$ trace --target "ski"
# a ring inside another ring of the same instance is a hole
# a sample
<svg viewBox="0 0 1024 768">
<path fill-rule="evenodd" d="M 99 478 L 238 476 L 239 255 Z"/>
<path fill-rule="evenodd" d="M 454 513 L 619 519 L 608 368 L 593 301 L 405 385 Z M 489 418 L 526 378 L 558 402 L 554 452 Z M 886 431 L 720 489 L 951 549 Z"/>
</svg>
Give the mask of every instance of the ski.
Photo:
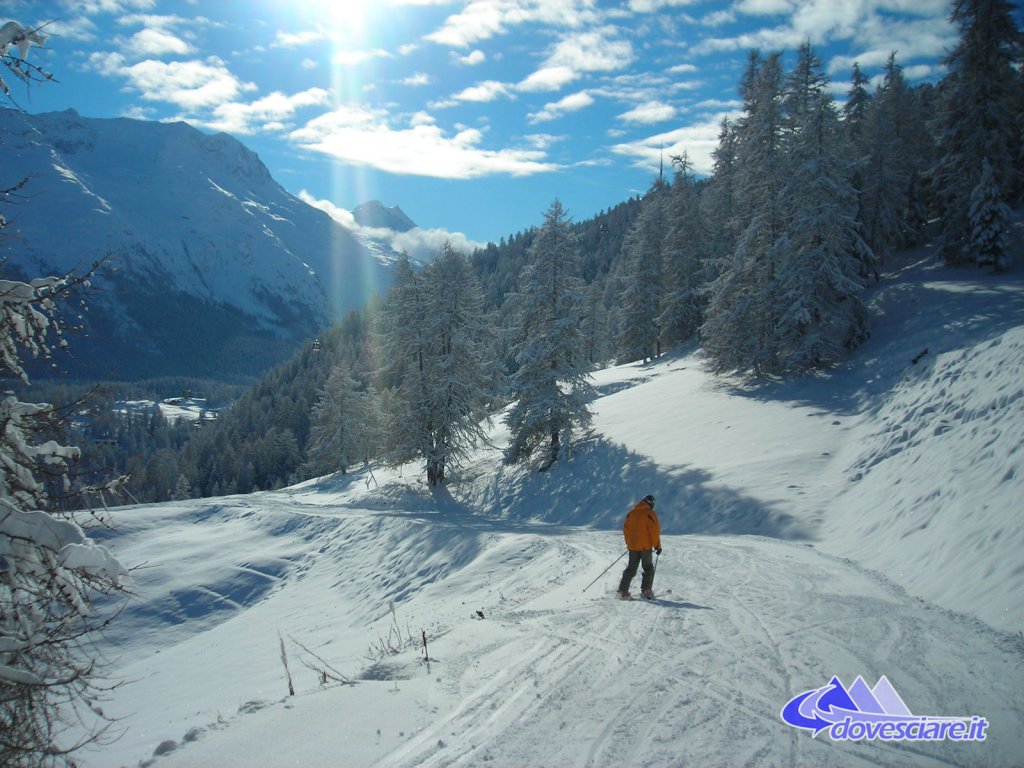
<svg viewBox="0 0 1024 768">
<path fill-rule="evenodd" d="M 612 593 L 615 598 L 624 601 L 635 601 L 658 602 L 663 596 L 672 594 L 672 590 L 670 589 L 648 598 L 641 595 L 635 595 L 623 596 L 617 592 Z"/>
</svg>

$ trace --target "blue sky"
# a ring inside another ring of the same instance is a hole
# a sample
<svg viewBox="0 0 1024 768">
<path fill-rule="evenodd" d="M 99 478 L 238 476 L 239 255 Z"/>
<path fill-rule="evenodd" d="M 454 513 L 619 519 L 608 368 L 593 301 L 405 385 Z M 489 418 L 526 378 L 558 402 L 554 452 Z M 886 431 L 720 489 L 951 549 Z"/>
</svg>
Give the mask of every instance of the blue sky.
<svg viewBox="0 0 1024 768">
<path fill-rule="evenodd" d="M 660 157 L 686 152 L 698 171 L 708 171 L 721 119 L 738 113 L 737 85 L 751 49 L 787 51 L 787 67 L 800 43 L 808 39 L 825 64 L 839 99 L 846 93 L 853 61 L 875 78 L 892 50 L 911 82 L 941 78 L 941 57 L 956 41 L 947 0 L 737 0 L 731 3 L 690 0 L 468 0 L 0 0 L 0 23 L 13 18 L 27 26 L 48 22 L 46 48 L 32 48 L 28 59 L 52 72 L 59 82 L 12 90 L 18 104 L 31 113 L 71 108 L 89 117 L 129 116 L 149 120 L 185 120 L 205 131 L 227 131 L 258 153 L 282 187 L 346 218 L 345 210 L 374 198 L 400 207 L 426 231 L 419 234 L 428 243 L 448 237 L 464 248 L 542 223 L 542 213 L 557 196 L 576 220 L 584 220 L 646 189 L 658 171 Z"/>
</svg>

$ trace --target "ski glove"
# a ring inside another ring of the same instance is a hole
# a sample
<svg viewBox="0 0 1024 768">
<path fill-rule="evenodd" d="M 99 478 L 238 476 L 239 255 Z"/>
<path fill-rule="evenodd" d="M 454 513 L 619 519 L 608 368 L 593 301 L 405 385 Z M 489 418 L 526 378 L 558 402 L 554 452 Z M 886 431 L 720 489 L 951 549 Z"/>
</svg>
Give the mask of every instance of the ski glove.
<svg viewBox="0 0 1024 768">
<path fill-rule="evenodd" d="M 660 555 L 662 552 L 662 547 L 661 549 L 660 547 L 655 549 L 656 553 L 660 556 Z"/>
</svg>

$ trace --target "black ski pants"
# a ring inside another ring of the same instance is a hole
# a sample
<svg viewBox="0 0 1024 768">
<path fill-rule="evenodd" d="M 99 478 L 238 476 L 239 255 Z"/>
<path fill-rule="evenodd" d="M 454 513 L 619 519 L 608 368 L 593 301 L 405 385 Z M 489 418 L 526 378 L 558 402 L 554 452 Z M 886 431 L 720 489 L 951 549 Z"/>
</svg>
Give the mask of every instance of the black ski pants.
<svg viewBox="0 0 1024 768">
<path fill-rule="evenodd" d="M 620 592 L 627 592 L 636 573 L 638 568 L 642 562 L 643 568 L 641 582 L 641 590 L 652 590 L 654 575 L 653 550 L 628 550 L 628 562 L 621 579 L 619 587 Z"/>
</svg>

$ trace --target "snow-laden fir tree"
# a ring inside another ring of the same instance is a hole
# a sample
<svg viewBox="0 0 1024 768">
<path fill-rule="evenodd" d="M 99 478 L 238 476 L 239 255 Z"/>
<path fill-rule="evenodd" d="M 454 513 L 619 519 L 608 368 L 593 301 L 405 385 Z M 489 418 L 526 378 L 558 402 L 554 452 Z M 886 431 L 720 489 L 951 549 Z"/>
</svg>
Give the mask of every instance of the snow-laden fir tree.
<svg viewBox="0 0 1024 768">
<path fill-rule="evenodd" d="M 447 243 L 440 254 L 418 275 L 407 261 L 398 269 L 385 311 L 388 357 L 395 361 L 393 374 L 400 383 L 392 398 L 390 429 L 393 458 L 397 463 L 419 457 L 425 460 L 428 484 L 435 486 L 444 483 L 450 471 L 457 468 L 484 435 L 482 424 L 493 396 L 493 367 L 490 356 L 490 330 L 484 314 L 482 293 L 466 257 Z"/>
<path fill-rule="evenodd" d="M 425 319 L 427 336 L 431 343 L 431 355 L 429 359 L 429 398 L 433 433 L 427 459 L 428 482 L 433 485 L 443 483 L 450 470 L 458 469 L 485 435 L 483 424 L 494 395 L 494 383 L 490 324 L 484 312 L 482 293 L 474 273 L 464 254 L 446 242 L 441 254 L 426 268 L 427 315 Z"/>
<path fill-rule="evenodd" d="M 1024 58 L 1024 39 L 1015 19 L 1014 4 L 1005 0 L 954 0 L 950 20 L 959 30 L 959 41 L 945 61 L 948 73 L 941 86 L 941 103 L 936 127 L 939 133 L 939 158 L 931 170 L 934 186 L 940 200 L 943 232 L 942 254 L 946 262 L 955 265 L 974 264 L 978 261 L 970 246 L 976 240 L 972 233 L 971 198 L 980 181 L 987 160 L 1002 201 L 1009 202 L 1021 186 L 1020 145 L 1021 120 L 1014 107 L 1020 104 L 1021 77 L 1019 67 Z"/>
<path fill-rule="evenodd" d="M 983 162 L 983 168 L 979 181 L 972 193 L 970 203 L 970 219 L 971 231 L 969 247 L 975 258 L 975 263 L 980 267 L 985 267 L 997 272 L 1005 271 L 1010 264 L 1007 250 L 1010 213 L 1008 206 L 1001 200 L 1000 190 L 991 167 L 986 158 Z"/>
<path fill-rule="evenodd" d="M 852 145 L 856 143 L 863 131 L 868 106 L 871 99 L 871 93 L 868 87 L 870 80 L 863 72 L 858 62 L 853 63 L 851 73 L 851 85 L 845 102 L 841 109 L 841 113 L 845 136 Z"/>
<path fill-rule="evenodd" d="M 780 311 L 771 294 L 778 262 L 787 247 L 779 195 L 788 172 L 783 144 L 782 73 L 779 54 L 772 54 L 763 59 L 755 53 L 751 57 L 741 86 L 745 112 L 735 124 L 735 154 L 732 166 L 735 174 L 735 206 L 738 234 L 732 258 L 720 264 L 719 274 L 709 288 L 710 299 L 701 331 L 703 347 L 716 371 L 749 370 L 759 373 L 772 365 L 767 359 L 769 338 L 773 335 Z"/>
<path fill-rule="evenodd" d="M 312 411 L 306 470 L 312 477 L 338 471 L 344 474 L 353 466 L 359 463 L 367 464 L 380 450 L 380 425 L 374 389 L 361 386 L 345 368 L 336 365 L 331 371 Z"/>
<path fill-rule="evenodd" d="M 703 317 L 705 302 L 705 285 L 709 282 L 708 245 L 707 228 L 701 215 L 698 185 L 688 158 L 685 154 L 672 160 L 677 172 L 666 199 L 666 216 L 667 222 L 663 244 L 663 294 L 661 310 L 658 321 L 666 345 L 677 345 L 695 337 Z"/>
<path fill-rule="evenodd" d="M 668 197 L 668 188 L 662 179 L 657 178 L 642 201 L 639 215 L 630 227 L 623 241 L 621 257 L 625 266 L 624 272 L 625 282 L 620 298 L 621 324 L 617 341 L 620 359 L 624 362 L 638 360 L 646 361 L 656 359 L 661 353 L 661 330 L 659 322 L 663 292 L 662 277 L 663 255 L 663 243 L 666 231 L 665 209 Z"/>
<path fill-rule="evenodd" d="M 426 337 L 425 317 L 426 312 L 423 277 L 415 271 L 408 257 L 403 257 L 395 267 L 391 285 L 380 317 L 385 347 L 384 359 L 389 361 L 384 374 L 393 390 L 386 394 L 386 431 L 388 452 L 394 462 L 399 463 L 426 456 L 429 449 L 431 427 L 427 395 L 429 343 Z"/>
<path fill-rule="evenodd" d="M 870 251 L 860 236 L 856 219 L 857 197 L 849 178 L 852 172 L 837 112 L 818 58 L 805 46 L 800 49 L 797 66 L 787 82 L 787 106 L 785 139 L 791 172 L 780 193 L 779 204 L 785 223 L 786 250 L 781 254 L 769 293 L 781 311 L 766 348 L 766 373 L 792 375 L 837 362 L 867 336 L 866 312 L 860 297 L 863 286 L 858 274 L 860 265 L 871 262 Z"/>
<path fill-rule="evenodd" d="M 721 274 L 732 266 L 737 236 L 737 229 L 740 223 L 736 205 L 737 192 L 736 145 L 736 127 L 724 118 L 721 123 L 717 146 L 712 152 L 712 174 L 705 184 L 699 199 L 699 213 L 706 230 L 707 268 L 706 285 L 711 285 Z"/>
<path fill-rule="evenodd" d="M 568 215 L 557 199 L 544 214 L 544 224 L 537 233 L 529 252 L 529 261 L 521 276 L 519 290 L 515 297 L 518 343 L 515 349 L 516 370 L 512 377 L 511 396 L 514 401 L 504 419 L 512 434 L 505 458 L 510 463 L 524 462 L 540 450 L 542 471 L 561 457 L 574 432 L 588 429 L 592 417 L 589 404 L 594 392 L 584 354 L 581 326 L 583 291 L 578 272 L 579 253 Z"/>
<path fill-rule="evenodd" d="M 609 311 L 605 301 L 606 284 L 604 280 L 596 279 L 585 288 L 583 321 L 581 327 L 583 343 L 583 358 L 591 368 L 596 368 L 599 364 L 608 360 L 613 356 L 613 351 L 608 341 L 609 321 Z"/>
<path fill-rule="evenodd" d="M 882 81 L 867 107 L 859 142 L 854 145 L 855 151 L 863 152 L 860 179 L 859 215 L 864 238 L 876 260 L 881 263 L 894 252 L 912 244 L 916 239 L 915 224 L 919 225 L 925 218 L 919 209 L 921 201 L 912 196 L 912 191 L 921 187 L 915 183 L 921 158 L 914 152 L 913 134 L 924 132 L 925 128 L 915 117 L 916 100 L 912 96 L 894 54 L 890 54 Z M 877 275 L 876 264 L 868 263 L 865 270 Z"/>
</svg>

